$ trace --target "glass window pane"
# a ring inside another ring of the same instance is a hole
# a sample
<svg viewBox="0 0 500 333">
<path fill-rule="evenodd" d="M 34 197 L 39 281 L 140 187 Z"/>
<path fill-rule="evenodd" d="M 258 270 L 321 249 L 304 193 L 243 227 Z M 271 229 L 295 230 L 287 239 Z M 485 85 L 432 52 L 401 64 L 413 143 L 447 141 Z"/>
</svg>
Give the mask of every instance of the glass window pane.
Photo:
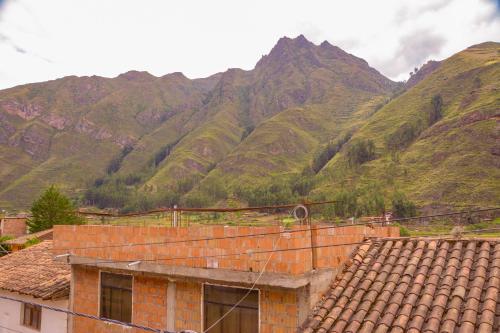
<svg viewBox="0 0 500 333">
<path fill-rule="evenodd" d="M 29 304 L 23 304 L 21 324 L 28 327 L 39 330 L 41 327 L 41 312 L 42 310 L 40 306 L 37 306 Z"/>
<path fill-rule="evenodd" d="M 131 322 L 132 308 L 132 276 L 126 275 L 107 273 L 102 272 L 101 275 L 101 317 L 112 319 L 129 323 Z"/>
<path fill-rule="evenodd" d="M 254 290 L 245 297 L 249 289 L 234 288 L 208 285 L 205 285 L 204 292 L 204 300 L 205 318 L 204 323 L 206 329 L 218 320 L 224 314 L 228 311 L 239 301 L 244 297 L 246 298 L 228 315 L 216 326 L 209 331 L 209 333 L 251 333 L 258 332 L 258 291 Z"/>
</svg>

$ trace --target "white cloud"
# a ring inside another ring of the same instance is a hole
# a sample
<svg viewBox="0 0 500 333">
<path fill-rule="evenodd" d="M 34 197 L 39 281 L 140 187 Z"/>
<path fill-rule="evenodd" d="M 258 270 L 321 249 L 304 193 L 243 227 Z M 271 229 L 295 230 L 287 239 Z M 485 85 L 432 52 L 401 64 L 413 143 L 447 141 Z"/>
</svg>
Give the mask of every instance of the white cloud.
<svg viewBox="0 0 500 333">
<path fill-rule="evenodd" d="M 0 42 L 0 88 L 31 82 L 52 79 L 67 75 L 99 75 L 112 77 L 132 69 L 148 71 L 156 75 L 182 70 L 188 77 L 202 77 L 233 67 L 251 69 L 261 56 L 269 51 L 281 35 L 295 36 L 302 33 L 317 44 L 325 39 L 366 60 L 385 75 L 397 80 L 406 79 L 409 72 L 429 59 L 442 59 L 471 45 L 489 40 L 497 40 L 500 35 L 500 19 L 495 1 L 480 0 L 348 1 L 256 0 L 252 1 L 220 0 L 209 1 L 199 0 L 146 1 L 74 0 L 8 0 L 0 9 L 0 35 L 8 39 Z"/>
</svg>

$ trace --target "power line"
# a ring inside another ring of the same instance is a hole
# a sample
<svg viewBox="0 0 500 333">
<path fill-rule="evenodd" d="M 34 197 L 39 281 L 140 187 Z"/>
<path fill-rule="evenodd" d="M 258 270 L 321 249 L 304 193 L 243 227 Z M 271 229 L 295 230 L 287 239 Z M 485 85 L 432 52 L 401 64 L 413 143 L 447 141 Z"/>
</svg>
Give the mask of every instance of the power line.
<svg viewBox="0 0 500 333">
<path fill-rule="evenodd" d="M 314 228 L 306 229 L 287 230 L 279 231 L 267 232 L 245 235 L 224 236 L 218 237 L 211 237 L 188 239 L 168 241 L 155 242 L 133 243 L 91 246 L 56 248 L 51 249 L 57 251 L 86 250 L 90 250 L 112 248 L 125 247 L 146 246 L 165 245 L 216 240 L 258 237 L 288 233 L 306 232 L 311 231 L 339 228 L 353 226 L 367 226 L 377 224 L 391 225 L 392 223 L 396 223 L 400 221 L 407 221 L 410 219 L 420 219 L 434 217 L 438 217 L 468 213 L 471 212 L 455 212 L 445 214 L 431 215 L 416 217 L 397 219 L 390 220 L 389 222 L 385 221 L 376 221 L 360 223 L 351 223 L 347 224 L 323 226 Z M 491 209 L 486 209 L 474 211 L 474 212 L 494 210 L 500 209 L 500 208 L 489 208 Z"/>
<path fill-rule="evenodd" d="M 68 310 L 37 303 L 26 301 L 21 300 L 6 296 L 0 295 L 0 299 L 2 299 L 17 302 L 39 307 L 49 310 L 79 317 L 111 323 L 129 327 L 139 329 L 146 331 L 158 333 L 177 333 L 175 332 L 158 329 L 148 327 L 131 323 L 122 322 L 120 321 L 96 316 Z"/>
<path fill-rule="evenodd" d="M 146 259 L 137 258 L 128 260 L 98 260 L 81 263 L 84 265 L 94 265 L 112 263 L 154 262 L 161 261 L 181 260 L 192 259 L 202 259 L 222 257 L 239 256 L 245 255 L 250 256 L 257 254 L 292 251 L 308 250 L 313 249 L 335 247 L 339 246 L 356 245 L 364 244 L 366 240 L 358 242 L 342 243 L 311 246 L 294 248 L 254 251 L 219 254 L 199 256 L 170 257 L 166 258 Z M 471 233 L 493 231 L 500 231 L 500 228 L 489 228 L 487 229 L 480 229 L 469 231 L 464 231 L 460 233 Z M 47 267 L 52 265 L 46 264 L 20 264 L 16 266 L 40 266 Z M 415 237 L 415 239 L 420 239 L 423 237 Z M 405 238 L 412 238 L 410 237 L 402 237 Z"/>
<path fill-rule="evenodd" d="M 107 245 L 76 247 L 58 248 L 54 248 L 51 250 L 58 251 L 84 250 L 93 249 L 100 249 L 124 247 L 147 246 L 164 245 L 194 242 L 228 239 L 246 238 L 255 237 L 284 234 L 285 233 L 291 233 L 304 232 L 345 227 L 354 226 L 369 226 L 375 224 L 379 224 L 390 225 L 396 222 L 403 221 L 407 221 L 413 219 L 421 219 L 435 217 L 439 217 L 478 212 L 482 211 L 497 210 L 500 208 L 492 208 L 488 209 L 465 212 L 457 212 L 444 214 L 430 215 L 425 216 L 395 219 L 388 221 L 376 221 L 359 223 L 355 223 L 336 225 L 323 226 L 307 229 L 302 229 L 288 230 L 242 235 L 200 238 L 179 240 L 155 242 L 131 243 L 127 243 Z M 36 250 L 39 251 L 46 251 L 44 250 Z"/>
<path fill-rule="evenodd" d="M 119 260 L 101 261 L 96 261 L 92 264 L 113 263 L 121 263 L 142 262 L 146 262 L 169 261 L 174 260 L 197 259 L 201 259 L 223 257 L 239 256 L 243 255 L 250 256 L 258 254 L 293 251 L 306 250 L 320 248 L 333 247 L 351 245 L 356 245 L 363 244 L 364 241 L 360 242 L 342 243 L 336 244 L 332 244 L 316 246 L 312 246 L 293 248 L 268 250 L 245 252 L 241 252 L 224 254 L 220 254 L 201 256 L 196 256 L 172 257 L 168 258 L 146 259 Z"/>
<path fill-rule="evenodd" d="M 218 254 L 201 256 L 194 256 L 174 257 L 164 258 L 148 259 L 144 259 L 116 260 L 99 260 L 91 261 L 81 264 L 84 265 L 93 265 L 111 263 L 124 263 L 145 262 L 168 261 L 172 260 L 195 259 L 201 259 L 223 257 L 238 256 L 245 255 L 250 256 L 258 254 L 292 251 L 307 250 L 332 247 L 352 245 L 357 245 L 364 244 L 366 240 L 358 242 L 343 243 L 301 247 L 295 248 L 279 249 L 256 251 L 242 252 L 222 254 Z M 38 266 L 47 267 L 52 265 L 46 264 L 20 264 L 17 266 Z"/>
<path fill-rule="evenodd" d="M 12 332 L 19 333 L 25 333 L 11 328 L 0 325 L 0 328 L 5 329 Z"/>
<path fill-rule="evenodd" d="M 262 276 L 266 269 L 274 253 L 273 251 L 269 256 L 264 265 L 261 271 L 249 290 L 247 292 L 240 300 L 236 303 L 223 315 L 208 328 L 203 331 L 203 333 L 207 333 L 210 330 L 217 325 L 226 317 L 237 307 L 241 304 L 255 288 L 256 285 Z M 273 246 L 273 250 L 275 250 L 281 238 L 281 234 Z"/>
<path fill-rule="evenodd" d="M 148 215 L 157 213 L 174 212 L 234 212 L 263 210 L 278 209 L 294 208 L 298 205 L 303 205 L 310 206 L 327 204 L 336 203 L 337 201 L 329 200 L 331 201 L 310 202 L 295 204 L 274 205 L 262 206 L 243 207 L 237 208 L 199 208 L 179 207 L 175 208 L 165 207 L 147 211 L 121 214 L 94 212 L 77 211 L 76 213 L 83 215 L 97 216 L 108 217 L 131 217 L 135 216 Z"/>
<path fill-rule="evenodd" d="M 244 235 L 225 236 L 200 238 L 189 239 L 168 241 L 136 243 L 127 243 L 108 245 L 89 246 L 79 247 L 56 248 L 52 248 L 53 251 L 87 250 L 90 249 L 100 249 L 124 247 L 146 246 L 165 245 L 184 243 L 217 240 L 230 239 L 245 238 L 260 237 L 264 236 L 286 234 L 290 233 L 307 232 L 319 230 L 330 229 L 352 226 L 369 226 L 375 224 L 388 224 L 384 221 L 372 221 L 374 222 L 356 223 L 352 224 L 334 225 L 324 226 L 312 228 L 302 229 L 287 230 L 271 232 L 259 233 Z M 47 250 L 32 250 L 32 252 L 36 252 L 40 251 L 44 252 Z"/>
</svg>

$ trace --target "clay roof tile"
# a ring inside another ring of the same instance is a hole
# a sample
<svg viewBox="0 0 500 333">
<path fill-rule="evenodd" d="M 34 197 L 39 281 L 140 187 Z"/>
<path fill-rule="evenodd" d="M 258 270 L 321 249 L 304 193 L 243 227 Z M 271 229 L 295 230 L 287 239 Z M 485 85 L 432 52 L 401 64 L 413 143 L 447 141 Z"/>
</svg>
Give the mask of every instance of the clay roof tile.
<svg viewBox="0 0 500 333">
<path fill-rule="evenodd" d="M 65 263 L 55 261 L 52 252 L 52 241 L 44 241 L 40 243 L 19 251 L 10 254 L 0 258 L 0 289 L 27 295 L 37 298 L 45 299 L 66 298 L 69 296 L 71 270 L 69 265 Z"/>
<path fill-rule="evenodd" d="M 500 332 L 500 244 L 498 240 L 399 239 L 395 240 L 381 240 L 359 248 L 352 256 L 354 264 L 338 278 L 331 291 L 317 313 L 302 332 L 314 333 L 341 332 L 430 332 L 451 332 L 456 333 L 483 332 Z"/>
</svg>

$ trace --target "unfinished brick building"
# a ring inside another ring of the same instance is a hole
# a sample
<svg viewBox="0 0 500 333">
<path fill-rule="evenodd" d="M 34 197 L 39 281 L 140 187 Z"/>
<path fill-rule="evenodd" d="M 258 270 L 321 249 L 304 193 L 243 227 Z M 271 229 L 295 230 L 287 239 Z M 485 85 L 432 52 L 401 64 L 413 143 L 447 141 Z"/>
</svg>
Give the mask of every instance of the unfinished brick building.
<svg viewBox="0 0 500 333">
<path fill-rule="evenodd" d="M 8 236 L 16 238 L 26 234 L 27 232 L 27 223 L 26 225 L 27 218 L 25 217 L 11 216 L 13 217 L 4 217 L 0 218 L 0 236 Z"/>
<path fill-rule="evenodd" d="M 88 226 L 55 226 L 54 231 L 54 246 L 58 254 L 71 254 L 63 258 L 72 265 L 70 308 L 75 311 L 164 330 L 175 331 L 188 330 L 202 332 L 208 328 L 230 309 L 236 305 L 234 310 L 209 332 L 219 333 L 234 332 L 250 333 L 295 332 L 306 319 L 312 308 L 359 243 L 368 237 L 399 237 L 399 228 L 391 226 L 352 226 L 332 228 L 318 228 L 311 231 L 308 226 L 297 226 L 285 231 L 282 227 L 244 227 L 222 226 L 173 228 L 159 227 Z M 74 333 L 103 332 L 132 332 L 131 328 L 84 318 L 75 317 L 70 324 Z M 248 291 L 257 279 L 255 290 Z M 245 301 L 236 304 L 247 294 Z"/>
</svg>

